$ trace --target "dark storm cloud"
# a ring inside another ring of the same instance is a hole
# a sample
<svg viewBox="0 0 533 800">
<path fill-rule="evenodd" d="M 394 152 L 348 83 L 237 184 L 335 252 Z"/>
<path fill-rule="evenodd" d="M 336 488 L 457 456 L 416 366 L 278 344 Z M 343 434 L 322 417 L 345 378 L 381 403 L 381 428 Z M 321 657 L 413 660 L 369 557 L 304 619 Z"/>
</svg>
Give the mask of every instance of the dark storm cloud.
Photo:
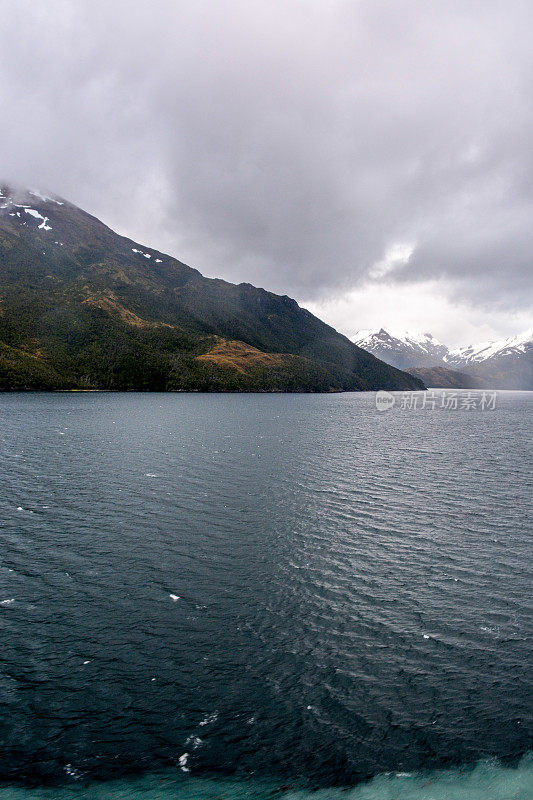
<svg viewBox="0 0 533 800">
<path fill-rule="evenodd" d="M 533 61 L 530 34 L 533 24 L 533 5 L 515 0 L 445 0 L 435 3 L 407 0 L 337 2 L 330 0 L 156 2 L 4 2 L 0 32 L 0 89 L 3 169 L 8 178 L 61 193 L 136 239 L 170 251 L 208 274 L 252 282 L 306 298 L 351 287 L 386 272 L 389 281 L 421 281 L 439 277 L 465 297 L 515 308 L 528 303 L 533 230 Z M 415 248 L 408 262 L 386 263 L 386 254 L 397 248 Z"/>
</svg>

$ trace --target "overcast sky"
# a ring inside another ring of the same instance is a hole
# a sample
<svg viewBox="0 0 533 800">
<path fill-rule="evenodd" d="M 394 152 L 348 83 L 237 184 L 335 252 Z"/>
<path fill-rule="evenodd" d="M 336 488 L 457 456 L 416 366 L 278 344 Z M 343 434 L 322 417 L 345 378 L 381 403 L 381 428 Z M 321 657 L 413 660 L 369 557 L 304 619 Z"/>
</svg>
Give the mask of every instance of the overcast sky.
<svg viewBox="0 0 533 800">
<path fill-rule="evenodd" d="M 0 151 L 6 179 L 61 194 L 134 239 L 167 251 L 209 275 L 250 282 L 292 296 L 349 336 L 360 328 L 379 327 L 430 331 L 451 345 L 514 334 L 532 325 L 533 181 L 533 5 L 532 0 L 231 0 L 127 0 L 45 0 L 2 0 L 0 28 Z"/>
</svg>

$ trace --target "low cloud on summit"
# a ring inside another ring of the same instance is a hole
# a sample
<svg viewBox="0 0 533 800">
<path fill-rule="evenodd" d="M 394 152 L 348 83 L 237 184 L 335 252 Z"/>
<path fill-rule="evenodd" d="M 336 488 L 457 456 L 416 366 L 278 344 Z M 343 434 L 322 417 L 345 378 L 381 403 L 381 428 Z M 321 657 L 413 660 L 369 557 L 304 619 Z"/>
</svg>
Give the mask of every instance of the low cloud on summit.
<svg viewBox="0 0 533 800">
<path fill-rule="evenodd" d="M 58 192 L 136 240 L 166 250 L 207 274 L 253 283 L 296 297 L 349 335 L 361 327 L 397 326 L 429 329 L 453 345 L 470 338 L 509 335 L 531 324 L 531 254 L 533 250 L 533 79 L 533 5 L 519 0 L 445 0 L 432 4 L 416 0 L 287 0 L 283 2 L 200 0 L 194 3 L 50 0 L 43 4 L 4 0 L 0 30 L 0 80 L 2 172 L 6 179 Z"/>
</svg>

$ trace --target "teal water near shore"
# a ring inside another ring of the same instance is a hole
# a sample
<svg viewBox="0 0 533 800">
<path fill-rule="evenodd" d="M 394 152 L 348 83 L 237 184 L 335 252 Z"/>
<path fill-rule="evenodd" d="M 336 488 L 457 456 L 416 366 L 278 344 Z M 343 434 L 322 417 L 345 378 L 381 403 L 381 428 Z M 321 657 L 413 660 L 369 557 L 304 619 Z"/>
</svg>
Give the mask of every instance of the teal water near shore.
<svg viewBox="0 0 533 800">
<path fill-rule="evenodd" d="M 306 789 L 265 781 L 261 782 L 182 778 L 172 775 L 146 776 L 140 779 L 126 779 L 90 785 L 58 789 L 26 789 L 7 787 L 0 790 L 0 800 L 531 800 L 533 796 L 533 756 L 528 755 L 515 768 L 504 767 L 494 762 L 483 762 L 472 768 L 405 774 L 385 774 L 354 787 Z"/>
</svg>

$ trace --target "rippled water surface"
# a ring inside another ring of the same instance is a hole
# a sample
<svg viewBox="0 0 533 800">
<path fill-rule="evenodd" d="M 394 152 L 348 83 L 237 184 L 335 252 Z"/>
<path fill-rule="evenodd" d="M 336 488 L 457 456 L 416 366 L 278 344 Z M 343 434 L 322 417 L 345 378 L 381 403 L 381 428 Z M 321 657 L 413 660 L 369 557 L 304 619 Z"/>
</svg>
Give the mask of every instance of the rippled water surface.
<svg viewBox="0 0 533 800">
<path fill-rule="evenodd" d="M 71 796 L 69 786 L 85 797 L 271 797 L 273 785 L 283 796 L 303 797 L 307 788 L 352 785 L 380 774 L 373 783 L 354 788 L 354 797 L 478 797 L 464 782 L 492 778 L 493 795 L 480 792 L 479 797 L 531 797 L 531 762 L 518 760 L 532 747 L 531 393 L 500 393 L 495 411 L 393 410 L 378 414 L 373 395 L 8 394 L 0 396 L 0 798 Z M 420 789 L 431 770 L 434 795 Z M 50 791 L 31 788 L 53 782 L 67 785 Z M 462 795 L 441 782 L 463 781 Z M 111 781 L 102 795 L 91 779 Z M 482 761 L 474 773 L 457 771 Z"/>
</svg>

